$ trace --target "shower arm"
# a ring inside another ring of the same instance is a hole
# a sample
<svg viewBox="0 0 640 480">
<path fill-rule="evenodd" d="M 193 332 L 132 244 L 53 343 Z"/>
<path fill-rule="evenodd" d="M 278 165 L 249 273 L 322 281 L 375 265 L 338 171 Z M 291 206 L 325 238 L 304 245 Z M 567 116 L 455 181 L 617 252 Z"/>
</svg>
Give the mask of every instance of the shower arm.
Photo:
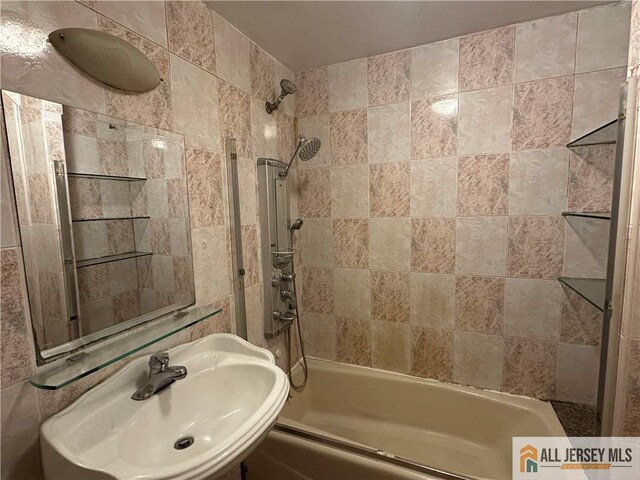
<svg viewBox="0 0 640 480">
<path fill-rule="evenodd" d="M 281 178 L 285 178 L 288 176 L 288 172 L 297 154 L 303 143 L 304 142 L 300 140 L 297 146 L 295 151 L 287 165 L 286 170 L 285 168 L 284 172 L 280 172 L 279 175 Z"/>
</svg>

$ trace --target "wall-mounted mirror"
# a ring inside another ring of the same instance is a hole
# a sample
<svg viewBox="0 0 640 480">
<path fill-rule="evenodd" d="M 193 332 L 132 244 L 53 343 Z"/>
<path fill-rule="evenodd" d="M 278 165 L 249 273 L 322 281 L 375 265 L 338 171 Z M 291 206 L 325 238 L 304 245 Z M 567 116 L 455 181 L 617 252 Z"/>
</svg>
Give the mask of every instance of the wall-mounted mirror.
<svg viewBox="0 0 640 480">
<path fill-rule="evenodd" d="M 3 90 L 3 103 L 26 273 L 32 322 L 39 352 L 45 360 L 192 304 L 195 298 L 184 155 L 184 141 L 182 135 Z"/>
</svg>

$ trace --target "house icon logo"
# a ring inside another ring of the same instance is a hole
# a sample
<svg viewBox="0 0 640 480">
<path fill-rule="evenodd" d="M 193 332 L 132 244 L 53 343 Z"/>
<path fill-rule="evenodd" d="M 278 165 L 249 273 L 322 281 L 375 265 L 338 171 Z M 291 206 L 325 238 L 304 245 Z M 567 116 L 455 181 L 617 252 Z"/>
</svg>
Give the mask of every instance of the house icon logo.
<svg viewBox="0 0 640 480">
<path fill-rule="evenodd" d="M 526 445 L 520 449 L 520 473 L 537 473 L 538 469 L 538 450 L 531 445 Z"/>
</svg>

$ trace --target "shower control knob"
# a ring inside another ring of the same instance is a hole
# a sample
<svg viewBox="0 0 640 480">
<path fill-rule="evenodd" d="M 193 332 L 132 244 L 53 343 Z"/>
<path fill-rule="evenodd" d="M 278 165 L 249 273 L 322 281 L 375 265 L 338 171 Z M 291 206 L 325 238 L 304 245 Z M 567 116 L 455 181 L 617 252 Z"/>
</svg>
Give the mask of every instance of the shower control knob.
<svg viewBox="0 0 640 480">
<path fill-rule="evenodd" d="M 291 272 L 292 273 L 282 273 L 280 277 L 280 280 L 286 282 L 293 282 L 295 279 L 295 273 Z"/>
<path fill-rule="evenodd" d="M 279 280 L 276 278 L 272 278 L 272 279 L 271 283 L 273 287 L 277 288 L 279 285 Z"/>
</svg>

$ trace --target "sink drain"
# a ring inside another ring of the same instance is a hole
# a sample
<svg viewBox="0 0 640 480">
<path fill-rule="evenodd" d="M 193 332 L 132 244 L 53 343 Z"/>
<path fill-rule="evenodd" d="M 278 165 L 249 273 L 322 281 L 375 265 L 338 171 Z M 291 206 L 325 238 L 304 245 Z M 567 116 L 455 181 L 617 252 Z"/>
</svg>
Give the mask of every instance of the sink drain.
<svg viewBox="0 0 640 480">
<path fill-rule="evenodd" d="M 194 441 L 195 441 L 193 437 L 189 436 L 188 437 L 184 437 L 177 440 L 174 444 L 174 448 L 178 450 L 182 450 L 187 448 L 193 445 Z"/>
</svg>

